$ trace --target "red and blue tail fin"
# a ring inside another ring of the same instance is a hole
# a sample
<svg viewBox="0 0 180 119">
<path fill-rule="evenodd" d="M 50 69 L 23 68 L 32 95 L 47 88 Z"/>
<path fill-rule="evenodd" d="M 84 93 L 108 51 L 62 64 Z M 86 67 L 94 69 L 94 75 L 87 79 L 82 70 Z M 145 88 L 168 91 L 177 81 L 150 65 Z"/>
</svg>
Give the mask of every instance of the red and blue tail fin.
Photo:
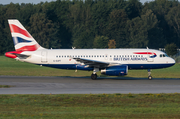
<svg viewBox="0 0 180 119">
<path fill-rule="evenodd" d="M 8 20 L 9 25 L 12 37 L 14 42 L 15 50 L 18 51 L 35 51 L 39 49 L 43 49 L 42 48 L 36 41 L 23 26 L 18 20 L 15 19 L 11 20 L 12 19 Z"/>
<path fill-rule="evenodd" d="M 23 53 L 21 52 L 28 51 L 35 51 L 41 49 L 45 49 L 39 45 L 36 41 L 23 26 L 18 20 L 14 19 L 10 20 L 8 20 L 9 25 L 12 37 L 14 42 L 14 46 L 16 51 L 12 51 L 8 52 L 5 53 L 5 56 L 11 58 L 25 58 L 28 56 L 20 53 Z"/>
</svg>

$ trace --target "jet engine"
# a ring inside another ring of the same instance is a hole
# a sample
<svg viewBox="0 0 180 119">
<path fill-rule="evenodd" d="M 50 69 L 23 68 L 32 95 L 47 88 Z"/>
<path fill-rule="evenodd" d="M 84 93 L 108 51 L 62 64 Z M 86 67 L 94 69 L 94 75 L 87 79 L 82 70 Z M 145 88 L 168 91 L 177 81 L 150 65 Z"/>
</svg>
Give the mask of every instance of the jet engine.
<svg viewBox="0 0 180 119">
<path fill-rule="evenodd" d="M 111 76 L 120 76 L 127 75 L 128 71 L 128 66 L 124 65 L 120 65 L 122 66 L 116 66 L 108 67 L 105 69 L 101 70 L 101 74 L 103 74 Z"/>
</svg>

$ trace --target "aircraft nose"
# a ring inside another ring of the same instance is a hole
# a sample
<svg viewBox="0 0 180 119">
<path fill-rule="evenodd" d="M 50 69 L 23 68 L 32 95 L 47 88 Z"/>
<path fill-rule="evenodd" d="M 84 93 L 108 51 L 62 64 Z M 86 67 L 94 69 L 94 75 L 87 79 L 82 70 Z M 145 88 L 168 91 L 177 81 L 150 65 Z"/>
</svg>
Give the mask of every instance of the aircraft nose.
<svg viewBox="0 0 180 119">
<path fill-rule="evenodd" d="M 170 63 L 172 63 L 174 65 L 176 62 L 172 57 L 169 62 Z"/>
</svg>

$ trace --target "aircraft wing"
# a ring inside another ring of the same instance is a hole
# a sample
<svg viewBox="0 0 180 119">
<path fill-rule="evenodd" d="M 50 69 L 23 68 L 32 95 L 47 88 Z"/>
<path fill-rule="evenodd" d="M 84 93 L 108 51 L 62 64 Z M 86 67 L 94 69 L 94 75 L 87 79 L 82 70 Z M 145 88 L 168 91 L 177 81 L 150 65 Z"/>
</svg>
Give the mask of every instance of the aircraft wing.
<svg viewBox="0 0 180 119">
<path fill-rule="evenodd" d="M 72 58 L 74 59 L 78 62 L 83 63 L 86 65 L 88 65 L 88 67 L 94 67 L 103 68 L 107 67 L 111 65 L 121 65 L 116 63 L 105 62 L 94 60 L 87 59 L 81 58 Z"/>
</svg>

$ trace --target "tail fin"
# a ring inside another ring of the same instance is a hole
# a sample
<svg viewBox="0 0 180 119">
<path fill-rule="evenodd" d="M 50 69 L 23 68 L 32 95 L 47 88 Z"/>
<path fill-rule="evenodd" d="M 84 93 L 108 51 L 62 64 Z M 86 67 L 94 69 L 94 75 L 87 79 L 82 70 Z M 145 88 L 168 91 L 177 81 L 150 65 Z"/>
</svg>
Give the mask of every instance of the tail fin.
<svg viewBox="0 0 180 119">
<path fill-rule="evenodd" d="M 45 49 L 41 47 L 36 41 L 23 26 L 18 20 L 14 19 L 10 20 L 12 19 L 8 20 L 9 25 L 12 37 L 14 42 L 15 50 L 18 51 L 36 51 L 38 49 Z"/>
</svg>

